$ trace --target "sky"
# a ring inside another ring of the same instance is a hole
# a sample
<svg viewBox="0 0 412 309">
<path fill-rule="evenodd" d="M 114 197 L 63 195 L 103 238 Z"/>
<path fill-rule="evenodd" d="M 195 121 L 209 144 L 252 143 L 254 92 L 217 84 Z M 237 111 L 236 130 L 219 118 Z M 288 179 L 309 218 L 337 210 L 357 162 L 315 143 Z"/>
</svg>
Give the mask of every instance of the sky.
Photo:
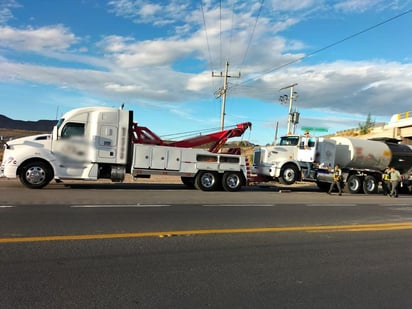
<svg viewBox="0 0 412 309">
<path fill-rule="evenodd" d="M 165 138 L 180 138 L 171 134 L 206 130 L 219 131 L 222 120 L 222 92 L 226 62 L 228 70 L 224 123 L 227 127 L 244 122 L 252 122 L 252 130 L 245 133 L 242 139 L 260 145 L 272 143 L 275 137 L 287 133 L 289 101 L 282 103 L 278 97 L 290 94 L 290 88 L 280 89 L 296 84 L 293 89 L 297 93 L 292 103 L 292 110 L 300 112 L 300 120 L 295 129 L 299 135 L 305 127 L 313 128 L 313 136 L 357 127 L 366 121 L 369 114 L 374 122 L 388 122 L 393 114 L 412 110 L 412 41 L 410 37 L 412 26 L 412 0 L 247 0 L 172 0 L 168 1 L 126 0 L 0 0 L 0 114 L 16 120 L 58 119 L 66 112 L 74 108 L 90 106 L 121 106 L 134 111 L 134 121 Z"/>
</svg>

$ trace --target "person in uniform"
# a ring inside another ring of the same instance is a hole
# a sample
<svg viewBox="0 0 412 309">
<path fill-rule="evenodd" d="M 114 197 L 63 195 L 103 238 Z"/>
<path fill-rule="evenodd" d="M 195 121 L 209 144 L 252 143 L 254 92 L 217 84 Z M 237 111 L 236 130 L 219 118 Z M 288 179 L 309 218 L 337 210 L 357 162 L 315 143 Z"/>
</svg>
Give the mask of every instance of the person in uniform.
<svg viewBox="0 0 412 309">
<path fill-rule="evenodd" d="M 339 166 L 339 165 L 336 164 L 333 170 L 331 171 L 333 175 L 333 180 L 329 189 L 328 194 L 332 194 L 331 193 L 335 185 L 337 186 L 338 191 L 338 195 L 341 196 L 342 194 L 341 184 L 342 178 L 342 171 Z"/>
<path fill-rule="evenodd" d="M 391 191 L 390 174 L 390 169 L 388 166 L 384 171 L 382 175 L 382 184 L 383 194 L 385 195 L 389 195 Z"/>
<path fill-rule="evenodd" d="M 401 181 L 401 177 L 400 172 L 393 167 L 391 167 L 390 172 L 390 182 L 391 186 L 390 197 L 394 197 L 397 198 L 398 196 L 398 186 L 399 186 Z"/>
</svg>

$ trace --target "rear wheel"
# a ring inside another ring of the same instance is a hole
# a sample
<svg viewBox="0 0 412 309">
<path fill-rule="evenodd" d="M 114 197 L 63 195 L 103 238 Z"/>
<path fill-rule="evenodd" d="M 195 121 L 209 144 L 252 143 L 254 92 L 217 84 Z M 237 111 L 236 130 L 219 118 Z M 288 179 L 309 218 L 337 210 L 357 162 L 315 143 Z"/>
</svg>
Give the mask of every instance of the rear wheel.
<svg viewBox="0 0 412 309">
<path fill-rule="evenodd" d="M 217 189 L 219 185 L 219 181 L 218 174 L 217 172 L 205 171 L 200 171 L 196 176 L 194 184 L 197 190 L 198 189 L 204 191 L 212 191 Z"/>
<path fill-rule="evenodd" d="M 225 191 L 233 192 L 238 191 L 241 189 L 243 183 L 243 179 L 241 174 L 238 172 L 225 172 L 223 175 L 222 182 L 222 186 Z"/>
<path fill-rule="evenodd" d="M 282 167 L 280 176 L 279 181 L 283 184 L 287 185 L 291 185 L 295 183 L 298 179 L 298 168 L 293 164 L 287 164 L 283 167 Z"/>
<path fill-rule="evenodd" d="M 378 182 L 375 177 L 371 176 L 366 176 L 363 183 L 363 190 L 365 194 L 374 194 L 378 193 Z"/>
<path fill-rule="evenodd" d="M 362 183 L 361 179 L 357 176 L 356 175 L 352 175 L 348 178 L 347 183 L 347 187 L 350 193 L 359 193 L 362 187 Z"/>
<path fill-rule="evenodd" d="M 51 181 L 53 177 L 53 173 L 51 167 L 47 164 L 43 162 L 39 161 L 35 161 L 28 163 L 23 166 L 20 171 L 20 175 L 19 175 L 21 183 L 25 186 L 32 189 L 39 189 L 44 187 Z"/>
</svg>

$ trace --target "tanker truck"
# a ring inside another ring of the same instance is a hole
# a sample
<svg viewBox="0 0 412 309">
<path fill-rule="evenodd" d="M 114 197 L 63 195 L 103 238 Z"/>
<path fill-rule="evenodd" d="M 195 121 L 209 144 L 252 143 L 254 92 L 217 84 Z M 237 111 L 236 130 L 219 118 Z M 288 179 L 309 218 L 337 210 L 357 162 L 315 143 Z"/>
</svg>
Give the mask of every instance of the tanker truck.
<svg viewBox="0 0 412 309">
<path fill-rule="evenodd" d="M 328 190 L 333 177 L 329 170 L 337 163 L 341 168 L 345 185 L 350 193 L 361 193 L 370 194 L 378 192 L 383 170 L 388 166 L 392 166 L 399 170 L 402 175 L 405 190 L 412 181 L 412 146 L 401 144 L 395 139 L 368 140 L 356 138 L 340 137 L 323 138 L 319 137 L 307 137 L 295 135 L 289 135 L 281 138 L 278 145 L 257 148 L 254 152 L 252 171 L 253 177 L 249 180 L 257 182 L 278 181 L 283 184 L 290 185 L 298 181 L 309 181 L 316 182 L 319 188 L 323 190 Z"/>
</svg>

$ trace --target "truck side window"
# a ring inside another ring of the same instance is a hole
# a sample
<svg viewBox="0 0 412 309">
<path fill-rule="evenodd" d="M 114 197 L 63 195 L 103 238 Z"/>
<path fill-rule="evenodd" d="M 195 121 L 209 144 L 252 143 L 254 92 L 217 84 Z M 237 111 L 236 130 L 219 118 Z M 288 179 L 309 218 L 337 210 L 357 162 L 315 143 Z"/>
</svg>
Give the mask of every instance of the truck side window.
<svg viewBox="0 0 412 309">
<path fill-rule="evenodd" d="M 84 136 L 84 129 L 85 125 L 82 123 L 67 123 L 62 130 L 61 137 L 64 138 L 69 138 L 73 136 Z"/>
</svg>

